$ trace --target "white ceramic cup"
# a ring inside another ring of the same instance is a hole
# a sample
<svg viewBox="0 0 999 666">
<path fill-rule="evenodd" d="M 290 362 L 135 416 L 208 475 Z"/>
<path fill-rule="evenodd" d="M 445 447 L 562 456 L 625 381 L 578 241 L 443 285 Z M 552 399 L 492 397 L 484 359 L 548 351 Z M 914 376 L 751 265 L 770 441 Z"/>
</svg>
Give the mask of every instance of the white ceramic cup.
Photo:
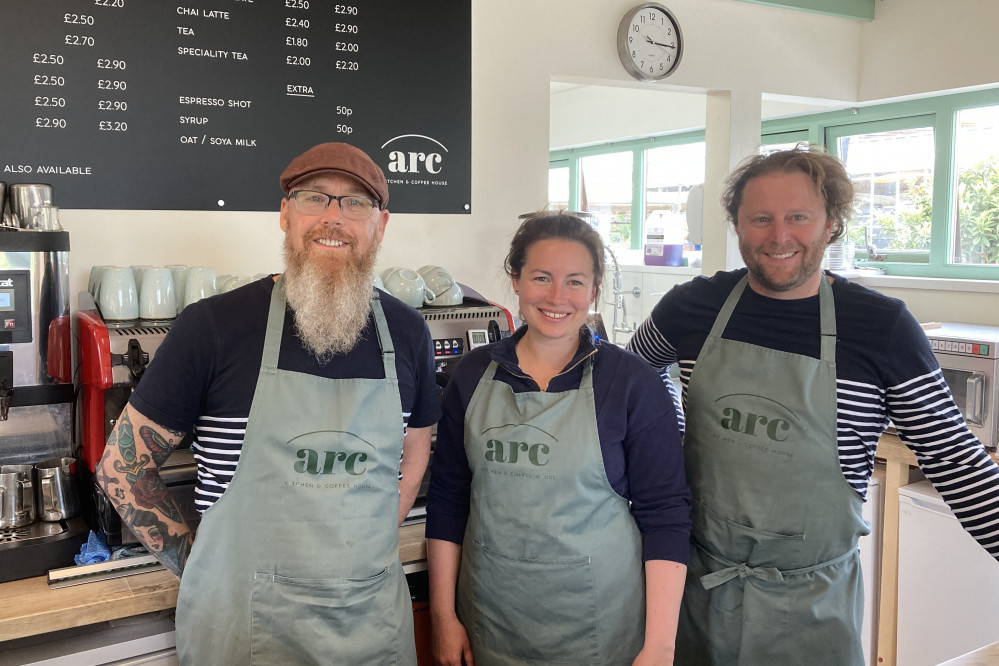
<svg viewBox="0 0 999 666">
<path fill-rule="evenodd" d="M 177 295 L 174 285 L 172 271 L 168 268 L 149 268 L 144 271 L 141 285 L 139 289 L 139 318 L 146 320 L 164 320 L 173 319 L 177 313 Z"/>
<path fill-rule="evenodd" d="M 418 269 L 419 274 L 423 277 L 427 287 L 437 296 L 449 290 L 455 283 L 455 281 L 448 271 L 441 266 L 431 265 L 425 265 Z"/>
<path fill-rule="evenodd" d="M 141 290 L 141 283 L 144 276 L 146 270 L 153 268 L 153 266 L 149 265 L 133 265 L 130 267 L 133 272 L 134 277 L 137 289 Z"/>
<path fill-rule="evenodd" d="M 383 283 L 387 280 L 388 276 L 397 271 L 405 270 L 401 267 L 394 266 L 396 267 L 390 267 L 383 270 L 379 276 L 383 282 Z"/>
<path fill-rule="evenodd" d="M 383 281 L 389 293 L 414 308 L 420 308 L 426 303 L 433 303 L 435 296 L 427 287 L 422 277 L 418 272 L 411 269 L 404 268 L 388 273 L 387 277 L 383 272 Z"/>
<path fill-rule="evenodd" d="M 174 288 L 177 298 L 177 315 L 183 308 L 183 297 L 187 278 L 188 266 L 184 265 L 170 265 L 166 267 L 170 269 L 173 278 Z"/>
<path fill-rule="evenodd" d="M 456 281 L 446 291 L 437 294 L 435 299 L 432 304 L 435 306 L 453 306 L 462 304 L 464 295 L 461 287 Z"/>
<path fill-rule="evenodd" d="M 117 321 L 136 320 L 139 315 L 138 291 L 136 285 L 132 268 L 107 267 L 101 272 L 101 276 L 97 301 L 103 318 L 110 321 Z"/>
<path fill-rule="evenodd" d="M 232 290 L 237 289 L 248 284 L 254 280 L 254 276 L 235 276 L 229 286 L 229 289 Z"/>
<path fill-rule="evenodd" d="M 192 267 L 188 269 L 187 281 L 183 301 L 185 307 L 202 299 L 216 294 L 216 282 L 214 269 L 209 267 Z"/>
<path fill-rule="evenodd" d="M 96 301 L 103 271 L 109 268 L 116 268 L 116 266 L 106 265 L 96 265 L 91 267 L 88 283 L 88 292 L 93 296 Z"/>
</svg>

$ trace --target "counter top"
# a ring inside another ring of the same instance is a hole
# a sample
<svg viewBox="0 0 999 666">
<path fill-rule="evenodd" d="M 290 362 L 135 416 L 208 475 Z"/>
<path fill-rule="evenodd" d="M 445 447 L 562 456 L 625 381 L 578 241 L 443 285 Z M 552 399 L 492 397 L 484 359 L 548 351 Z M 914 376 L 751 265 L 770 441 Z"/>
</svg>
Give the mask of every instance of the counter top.
<svg viewBox="0 0 999 666">
<path fill-rule="evenodd" d="M 0 641 L 8 640 L 147 613 L 175 608 L 180 581 L 169 571 L 162 570 L 103 581 L 93 582 L 57 589 L 49 589 L 46 575 L 0 584 Z M 427 558 L 423 523 L 400 527 L 400 557 L 404 566 L 420 563 Z"/>
<path fill-rule="evenodd" d="M 961 656 L 942 663 L 938 666 L 993 666 L 999 662 L 999 642 L 997 642 Z"/>
</svg>

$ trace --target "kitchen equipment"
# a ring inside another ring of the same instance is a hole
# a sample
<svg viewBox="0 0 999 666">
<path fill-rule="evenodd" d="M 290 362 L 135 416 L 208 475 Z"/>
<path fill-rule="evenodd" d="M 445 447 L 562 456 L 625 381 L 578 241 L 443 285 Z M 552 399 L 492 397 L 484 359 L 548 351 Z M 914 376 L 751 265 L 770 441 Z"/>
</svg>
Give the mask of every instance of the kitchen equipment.
<svg viewBox="0 0 999 666">
<path fill-rule="evenodd" d="M 922 325 L 951 392 L 970 430 L 989 451 L 996 451 L 999 444 L 999 338 L 999 327 L 948 322 L 935 322 Z"/>
<path fill-rule="evenodd" d="M 466 285 L 458 283 L 464 294 L 464 303 L 455 306 L 426 308 L 421 310 L 433 340 L 437 383 L 441 392 L 446 386 L 452 373 L 467 351 L 479 344 L 469 343 L 484 332 L 486 343 L 495 342 L 512 334 L 514 327 L 513 315 L 505 308 L 489 301 Z M 415 502 L 404 524 L 409 524 L 424 521 L 426 516 L 426 495 L 429 484 L 430 470 L 429 464 Z M 433 427 L 431 441 L 431 452 L 436 442 L 436 426 Z"/>
<path fill-rule="evenodd" d="M 34 466 L 38 478 L 37 491 L 37 500 L 38 514 L 41 520 L 48 521 L 57 521 L 74 517 L 78 515 L 80 510 L 80 504 L 74 480 L 73 469 L 76 463 L 73 458 L 62 457 L 47 460 Z"/>
<path fill-rule="evenodd" d="M 897 654 L 896 663 L 905 666 L 932 666 L 994 642 L 999 638 L 993 621 L 999 612 L 999 564 L 960 525 L 957 519 L 927 480 L 899 488 L 899 524 Z"/>
<path fill-rule="evenodd" d="M 34 474 L 34 467 L 30 465 L 2 465 L 0 469 L 0 527 L 20 527 L 34 522 L 37 516 L 35 505 Z"/>
<path fill-rule="evenodd" d="M 80 392 L 78 424 L 81 465 L 80 474 L 88 521 L 95 529 L 103 532 L 109 546 L 137 543 L 136 537 L 124 526 L 109 499 L 94 481 L 93 475 L 104 451 L 106 442 L 128 400 L 169 330 L 169 325 L 137 325 L 103 320 L 89 292 L 80 292 L 78 309 L 74 314 L 74 327 L 77 332 Z M 179 505 L 188 523 L 194 527 L 200 522 L 200 515 L 194 507 L 194 490 L 196 478 L 196 465 L 187 438 L 160 468 L 160 476 Z"/>
<path fill-rule="evenodd" d="M 16 183 L 8 185 L 8 201 L 11 212 L 15 215 L 20 227 L 29 228 L 31 208 L 36 206 L 53 203 L 53 195 L 52 186 L 48 184 L 37 184 Z"/>
<path fill-rule="evenodd" d="M 49 458 L 73 456 L 71 419 L 74 391 L 72 380 L 72 354 L 68 294 L 68 268 L 69 234 L 64 231 L 17 230 L 0 232 L 0 464 L 7 468 L 14 466 L 30 466 Z M 50 522 L 22 520 L 0 528 L 0 582 L 44 574 L 48 569 L 71 564 L 87 534 L 86 524 L 79 518 Z M 22 508 L 30 502 L 25 485 L 26 475 L 18 471 Z M 34 190 L 11 186 L 10 196 L 19 190 L 25 196 Z M 10 198 L 11 205 L 18 206 L 16 198 Z"/>
</svg>

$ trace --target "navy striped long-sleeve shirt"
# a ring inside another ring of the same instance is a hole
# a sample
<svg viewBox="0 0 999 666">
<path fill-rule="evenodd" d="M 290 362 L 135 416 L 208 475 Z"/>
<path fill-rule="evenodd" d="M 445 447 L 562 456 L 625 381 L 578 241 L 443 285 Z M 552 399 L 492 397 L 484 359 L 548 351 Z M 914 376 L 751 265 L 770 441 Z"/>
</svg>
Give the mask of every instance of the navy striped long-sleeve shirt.
<svg viewBox="0 0 999 666">
<path fill-rule="evenodd" d="M 834 275 L 833 290 L 836 313 L 837 423 L 839 458 L 844 477 L 862 497 L 866 497 L 878 440 L 890 421 L 905 444 L 915 453 L 920 468 L 967 530 L 993 557 L 999 558 L 999 468 L 968 429 L 942 375 L 927 338 L 903 303 Z M 697 278 L 676 287 L 663 297 L 633 337 L 628 347 L 658 369 L 678 364 L 682 390 L 681 402 L 685 401 L 687 385 L 699 353 L 722 304 L 746 269 Z M 747 288 L 722 337 L 816 358 L 819 354 L 819 296 L 785 301 L 764 297 Z M 766 381 L 766 369 L 761 367 L 761 381 Z"/>
</svg>

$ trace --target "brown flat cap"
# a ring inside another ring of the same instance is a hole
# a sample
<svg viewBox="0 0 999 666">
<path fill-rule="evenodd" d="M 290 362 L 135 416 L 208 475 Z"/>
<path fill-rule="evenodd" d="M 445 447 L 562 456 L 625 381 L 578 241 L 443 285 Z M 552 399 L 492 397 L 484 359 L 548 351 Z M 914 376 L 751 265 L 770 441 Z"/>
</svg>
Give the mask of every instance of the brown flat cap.
<svg viewBox="0 0 999 666">
<path fill-rule="evenodd" d="M 291 161 L 280 177 L 280 186 L 286 194 L 290 192 L 293 185 L 306 178 L 322 172 L 335 172 L 345 174 L 356 179 L 368 189 L 378 202 L 380 208 L 384 209 L 389 198 L 387 182 L 383 171 L 366 153 L 351 145 L 344 143 L 324 143 L 313 147 Z"/>
</svg>

